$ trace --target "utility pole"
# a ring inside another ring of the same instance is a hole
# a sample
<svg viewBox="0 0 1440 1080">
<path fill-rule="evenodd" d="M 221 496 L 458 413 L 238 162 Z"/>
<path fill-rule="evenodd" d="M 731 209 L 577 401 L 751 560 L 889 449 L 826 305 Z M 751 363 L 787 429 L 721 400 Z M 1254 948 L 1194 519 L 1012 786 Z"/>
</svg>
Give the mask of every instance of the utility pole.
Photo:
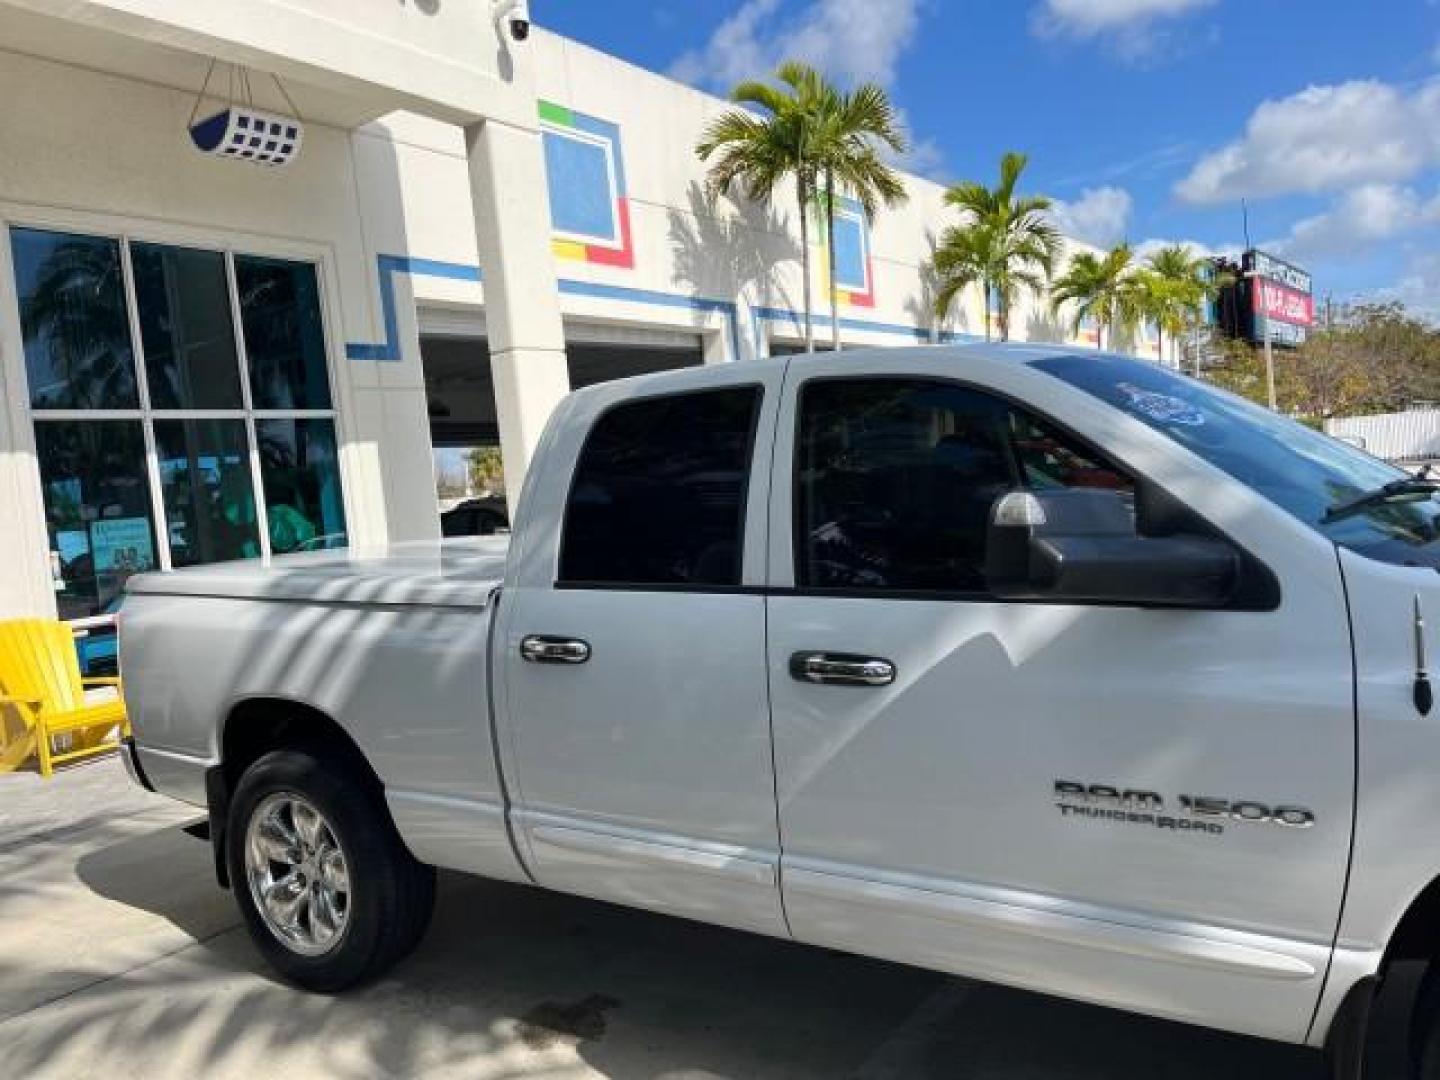
<svg viewBox="0 0 1440 1080">
<path fill-rule="evenodd" d="M 1278 412 L 1278 404 L 1275 377 L 1273 343 L 1270 325 L 1270 317 L 1262 292 L 1260 299 L 1261 325 L 1263 340 L 1268 407 L 1271 411 Z M 1255 300 L 1254 289 L 1259 288 L 1263 289 L 1259 275 L 1252 269 L 1242 275 L 1251 282 L 1251 302 L 1253 307 Z"/>
<path fill-rule="evenodd" d="M 1265 318 L 1264 329 L 1264 348 L 1268 405 L 1271 411 L 1278 411 L 1278 405 L 1276 389 L 1272 335 L 1270 331 L 1268 313 Z"/>
<path fill-rule="evenodd" d="M 1262 289 L 1262 301 L 1263 321 L 1262 325 L 1267 391 L 1268 406 L 1272 412 L 1278 411 L 1275 377 L 1273 344 L 1268 307 L 1263 296 L 1263 286 L 1256 276 L 1252 281 L 1252 288 L 1258 287 Z"/>
</svg>

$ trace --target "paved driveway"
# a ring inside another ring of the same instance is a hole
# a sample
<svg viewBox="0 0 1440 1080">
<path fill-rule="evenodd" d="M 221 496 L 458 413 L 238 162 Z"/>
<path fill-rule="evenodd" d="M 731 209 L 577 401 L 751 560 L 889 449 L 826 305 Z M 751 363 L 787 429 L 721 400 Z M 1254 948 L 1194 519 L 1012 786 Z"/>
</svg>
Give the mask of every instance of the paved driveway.
<svg viewBox="0 0 1440 1080">
<path fill-rule="evenodd" d="M 1319 1080 L 1319 1057 L 1302 1050 L 1209 1032 L 542 892 L 450 875 L 442 877 L 436 922 L 418 953 L 380 983 L 338 998 L 309 997 L 272 980 L 240 927 L 229 896 L 213 885 L 208 845 L 183 831 L 199 814 L 132 788 L 113 759 L 80 767 L 47 784 L 32 775 L 0 776 L 0 1070 L 6 1077 L 209 1078 L 440 1076 L 486 1079 L 603 1077 L 651 1080 L 798 1078 L 1007 1080 L 1254 1077 L 1269 1080 Z M 1374 1075 L 1399 1076 L 1391 1057 Z"/>
</svg>

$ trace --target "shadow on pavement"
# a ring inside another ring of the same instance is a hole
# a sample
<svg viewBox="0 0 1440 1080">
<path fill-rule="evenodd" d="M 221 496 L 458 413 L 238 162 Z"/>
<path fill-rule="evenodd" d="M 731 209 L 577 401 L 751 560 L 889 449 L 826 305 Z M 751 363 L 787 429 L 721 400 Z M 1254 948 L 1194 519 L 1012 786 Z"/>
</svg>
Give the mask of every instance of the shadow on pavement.
<svg viewBox="0 0 1440 1080">
<path fill-rule="evenodd" d="M 191 822 L 127 837 L 81 856 L 76 865 L 76 874 L 82 883 L 101 897 L 158 915 L 198 941 L 237 925 L 240 919 L 228 895 L 216 886 L 209 844 L 184 832 Z"/>
<path fill-rule="evenodd" d="M 82 856 L 76 869 L 85 887 L 102 897 L 161 918 L 196 942 L 0 1026 L 6 1073 L 17 1076 L 92 1074 L 261 1076 L 299 1069 L 302 1075 L 347 1077 L 460 1075 L 486 1078 L 603 1075 L 622 1079 L 850 1077 L 854 1080 L 983 1080 L 1263 1077 L 1267 1080 L 1315 1080 L 1325 1074 L 1313 1052 L 1163 1022 L 530 889 L 443 874 L 435 924 L 416 954 L 377 984 L 332 999 L 300 993 L 271 979 L 238 923 L 231 899 L 214 885 L 207 845 L 173 826 L 126 837 Z M 0 984 L 22 974 L 12 958 L 0 957 Z"/>
</svg>

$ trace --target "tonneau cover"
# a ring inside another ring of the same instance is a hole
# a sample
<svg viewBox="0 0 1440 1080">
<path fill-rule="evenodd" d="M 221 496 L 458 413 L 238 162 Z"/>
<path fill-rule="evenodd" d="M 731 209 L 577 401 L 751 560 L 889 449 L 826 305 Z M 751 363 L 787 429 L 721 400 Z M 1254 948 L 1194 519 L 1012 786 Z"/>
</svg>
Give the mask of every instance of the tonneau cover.
<svg viewBox="0 0 1440 1080">
<path fill-rule="evenodd" d="M 229 562 L 170 572 L 138 575 L 128 580 L 127 591 L 133 594 L 189 595 L 275 601 L 484 609 L 503 578 L 509 544 L 507 536 L 406 543 L 371 549 L 341 549 L 280 556 L 270 559 Z"/>
</svg>

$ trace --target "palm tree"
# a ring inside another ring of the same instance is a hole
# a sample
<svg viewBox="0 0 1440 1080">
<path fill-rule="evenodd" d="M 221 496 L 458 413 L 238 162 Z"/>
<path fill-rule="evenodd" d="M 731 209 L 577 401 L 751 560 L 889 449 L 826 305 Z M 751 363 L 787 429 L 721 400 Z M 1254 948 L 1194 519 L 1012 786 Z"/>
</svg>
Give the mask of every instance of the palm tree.
<svg viewBox="0 0 1440 1080">
<path fill-rule="evenodd" d="M 998 299 L 1000 339 L 1009 340 L 1011 309 L 1021 286 L 1035 293 L 1043 290 L 1062 248 L 1061 234 L 1049 216 L 1053 201 L 1043 196 L 1016 196 L 1016 186 L 1028 162 L 1028 156 L 1010 151 L 1002 157 L 999 184 L 993 189 L 972 180 L 956 184 L 947 191 L 945 201 L 963 214 L 961 223 L 944 231 L 932 261 L 937 280 L 936 316 L 943 321 L 956 297 L 971 284 L 980 283 L 984 293 L 986 340 L 991 336 L 990 297 Z"/>
<path fill-rule="evenodd" d="M 1196 323 L 1201 316 L 1204 302 L 1215 288 L 1206 260 L 1193 254 L 1184 244 L 1172 244 L 1158 249 L 1149 256 L 1145 267 L 1137 276 L 1141 314 L 1156 326 L 1159 337 L 1160 356 L 1163 362 L 1164 341 L 1166 332 L 1175 341 Z"/>
<path fill-rule="evenodd" d="M 879 156 L 882 149 L 902 154 L 908 145 L 895 110 L 883 88 L 869 82 L 850 92 L 839 92 L 814 71 L 812 100 L 817 112 L 817 136 L 808 150 L 823 181 L 822 197 L 825 218 L 832 339 L 834 350 L 840 349 L 835 232 L 836 205 L 840 190 L 847 191 L 860 205 L 868 222 L 874 218 L 881 204 L 892 208 L 908 198 L 902 178 Z"/>
<path fill-rule="evenodd" d="M 820 136 L 819 103 L 824 81 L 808 66 L 794 61 L 783 63 L 774 75 L 781 87 L 758 81 L 743 81 L 732 90 L 731 99 L 762 111 L 764 115 L 737 109 L 718 117 L 706 129 L 695 151 L 703 163 L 716 158 L 707 175 L 706 194 L 712 202 L 733 187 L 739 187 L 747 198 L 757 202 L 770 201 L 777 187 L 792 177 L 795 181 L 800 221 L 806 351 L 814 351 L 811 273 L 807 212 L 817 188 L 817 166 L 813 149 Z"/>
<path fill-rule="evenodd" d="M 23 241 L 38 259 L 22 289 L 20 304 L 21 327 L 27 356 L 33 353 L 46 366 L 31 370 L 31 379 L 44 378 L 32 391 L 35 407 L 87 409 L 134 407 L 138 402 L 118 248 L 115 242 L 73 238 L 57 241 L 42 234 L 28 234 Z"/>
<path fill-rule="evenodd" d="M 1056 312 L 1066 303 L 1074 304 L 1072 331 L 1077 333 L 1083 318 L 1094 317 L 1098 328 L 1097 347 L 1104 348 L 1106 329 L 1132 329 L 1141 316 L 1141 295 L 1137 286 L 1132 251 L 1128 244 L 1121 244 L 1101 257 L 1087 251 L 1075 255 L 1064 273 L 1054 284 L 1051 294 L 1052 309 Z"/>
</svg>

